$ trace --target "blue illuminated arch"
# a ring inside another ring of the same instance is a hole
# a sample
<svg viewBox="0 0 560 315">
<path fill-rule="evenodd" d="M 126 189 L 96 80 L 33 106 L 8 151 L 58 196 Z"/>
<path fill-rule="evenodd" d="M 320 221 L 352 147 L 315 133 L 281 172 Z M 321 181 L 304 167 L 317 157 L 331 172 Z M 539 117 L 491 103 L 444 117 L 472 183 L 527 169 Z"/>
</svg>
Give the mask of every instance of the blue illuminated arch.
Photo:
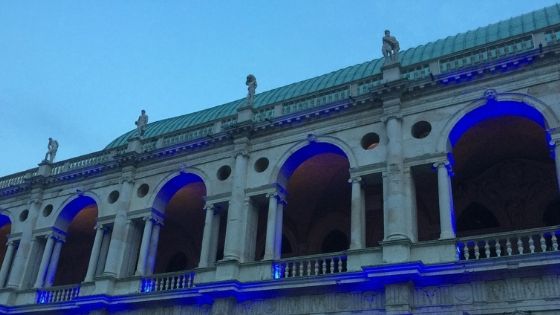
<svg viewBox="0 0 560 315">
<path fill-rule="evenodd" d="M 504 116 L 515 116 L 528 119 L 535 122 L 544 129 L 546 129 L 547 123 L 543 115 L 537 109 L 522 102 L 514 101 L 491 101 L 467 113 L 454 125 L 449 134 L 449 142 L 453 148 L 459 140 L 470 128 L 479 123 L 487 120 Z"/>
<path fill-rule="evenodd" d="M 1 214 L 0 215 L 0 228 L 8 224 L 11 224 L 11 221 L 9 217 L 5 215 Z"/>
<path fill-rule="evenodd" d="M 337 146 L 330 143 L 324 142 L 310 142 L 309 144 L 299 149 L 290 155 L 287 160 L 283 164 L 278 175 L 278 181 L 282 183 L 282 182 L 287 181 L 299 166 L 304 162 L 310 158 L 317 155 L 326 153 L 330 153 L 342 156 L 348 160 L 348 156 L 346 155 L 344 151 Z"/>
<path fill-rule="evenodd" d="M 157 194 L 154 201 L 153 208 L 163 213 L 167 204 L 171 199 L 176 192 L 182 188 L 193 183 L 200 183 L 204 184 L 203 179 L 199 176 L 195 174 L 191 173 L 180 173 L 180 174 L 172 178 L 163 185 Z"/>
<path fill-rule="evenodd" d="M 85 208 L 93 205 L 97 205 L 96 201 L 92 197 L 85 195 L 80 195 L 75 198 L 65 205 L 60 213 L 57 218 L 55 225 L 63 230 L 65 230 L 73 219 L 81 210 Z"/>
</svg>

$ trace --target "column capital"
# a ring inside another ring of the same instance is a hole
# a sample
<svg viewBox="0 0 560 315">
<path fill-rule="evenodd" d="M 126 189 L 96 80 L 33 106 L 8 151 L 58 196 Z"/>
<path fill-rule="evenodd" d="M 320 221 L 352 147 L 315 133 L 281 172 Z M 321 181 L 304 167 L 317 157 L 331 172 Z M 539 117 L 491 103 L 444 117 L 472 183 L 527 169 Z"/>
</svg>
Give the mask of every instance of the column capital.
<svg viewBox="0 0 560 315">
<path fill-rule="evenodd" d="M 107 224 L 108 223 L 96 223 L 95 228 L 94 226 L 94 230 L 102 230 L 104 232 L 108 230 L 109 228 Z"/>
<path fill-rule="evenodd" d="M 66 233 L 60 230 L 53 230 L 51 233 L 46 236 L 47 240 L 48 238 L 52 238 L 55 242 L 62 242 L 64 243 L 66 239 Z"/>
<path fill-rule="evenodd" d="M 217 207 L 214 203 L 206 203 L 203 208 L 203 209 L 205 212 L 208 211 L 215 211 Z"/>
<path fill-rule="evenodd" d="M 276 199 L 279 204 L 287 205 L 286 195 L 280 192 L 276 191 L 274 192 L 270 192 L 266 194 L 266 197 L 270 199 Z"/>
<path fill-rule="evenodd" d="M 433 165 L 434 170 L 436 170 L 440 168 L 445 168 L 447 171 L 449 176 L 453 176 L 454 175 L 451 162 L 449 160 L 445 159 L 441 160 L 439 160 L 434 162 Z"/>
<path fill-rule="evenodd" d="M 385 124 L 390 120 L 393 119 L 400 120 L 398 121 L 402 120 L 403 116 L 401 113 L 385 113 L 387 114 L 383 114 L 380 118 L 380 121 Z"/>
<path fill-rule="evenodd" d="M 148 222 L 146 221 L 150 221 L 154 224 L 159 225 L 163 225 L 163 218 L 159 216 L 152 213 L 150 213 L 142 218 L 143 221 Z"/>
<path fill-rule="evenodd" d="M 244 149 L 240 149 L 242 150 L 236 150 L 233 155 L 235 157 L 233 158 L 238 158 L 240 156 L 244 158 L 249 158 L 249 154 L 248 150 Z"/>
<path fill-rule="evenodd" d="M 15 246 L 17 242 L 18 241 L 14 239 L 10 239 L 6 242 L 6 246 Z"/>
<path fill-rule="evenodd" d="M 358 183 L 362 182 L 362 177 L 360 176 L 352 176 L 352 177 L 348 179 L 348 183 L 355 184 L 353 183 Z"/>
</svg>

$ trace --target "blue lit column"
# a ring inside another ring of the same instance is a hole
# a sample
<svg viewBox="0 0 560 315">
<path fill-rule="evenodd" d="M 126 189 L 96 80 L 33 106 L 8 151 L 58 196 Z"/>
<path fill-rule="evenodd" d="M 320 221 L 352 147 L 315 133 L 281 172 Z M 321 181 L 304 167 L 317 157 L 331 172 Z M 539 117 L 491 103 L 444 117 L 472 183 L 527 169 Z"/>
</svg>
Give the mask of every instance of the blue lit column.
<svg viewBox="0 0 560 315">
<path fill-rule="evenodd" d="M 361 177 L 353 177 L 348 181 L 352 184 L 351 197 L 351 232 L 350 249 L 361 249 L 365 248 L 365 217 L 364 196 L 361 183 L 362 179 Z"/>
<path fill-rule="evenodd" d="M 85 282 L 89 282 L 94 280 L 94 278 L 96 271 L 99 259 L 103 237 L 107 229 L 101 224 L 96 224 L 96 232 L 93 246 L 88 265 L 87 274 L 86 272 Z"/>
<path fill-rule="evenodd" d="M 440 161 L 433 164 L 434 168 L 437 168 L 438 180 L 438 197 L 439 203 L 440 225 L 441 230 L 440 239 L 450 239 L 455 238 L 454 223 L 453 216 L 454 218 L 454 212 L 452 193 L 450 174 L 451 172 L 451 166 L 448 160 Z"/>
<path fill-rule="evenodd" d="M 148 251 L 150 247 L 151 233 L 152 233 L 153 221 L 151 215 L 150 215 L 143 218 L 145 223 L 142 238 L 137 266 L 135 275 L 140 276 L 144 276 L 146 273 L 146 267 L 147 261 Z"/>
<path fill-rule="evenodd" d="M 550 141 L 550 146 L 554 153 L 555 159 L 556 172 L 557 184 L 560 192 L 560 135 L 555 135 L 557 136 Z"/>
<path fill-rule="evenodd" d="M 153 218 L 153 224 L 150 242 L 150 245 L 148 253 L 146 271 L 146 275 L 150 275 L 153 274 L 155 266 L 160 231 L 162 225 L 164 221 L 159 218 Z"/>
<path fill-rule="evenodd" d="M 34 288 L 42 288 L 44 284 L 45 279 L 47 270 L 50 260 L 54 245 L 55 240 L 53 235 L 48 235 L 46 243 L 43 253 L 36 280 L 35 283 Z"/>
<path fill-rule="evenodd" d="M 281 258 L 283 218 L 283 211 L 285 203 L 286 203 L 283 197 L 277 192 L 273 192 L 266 195 L 269 200 L 266 237 L 264 260 L 276 260 Z"/>
<path fill-rule="evenodd" d="M 63 237 L 55 237 L 54 239 L 55 243 L 53 249 L 49 263 L 44 285 L 46 287 L 50 287 L 53 285 L 56 273 L 61 251 L 64 241 Z"/>
<path fill-rule="evenodd" d="M 213 234 L 214 229 L 219 228 L 214 226 L 215 206 L 214 204 L 206 204 L 204 208 L 205 212 L 205 223 L 203 232 L 203 236 L 201 250 L 200 259 L 198 267 L 203 268 L 210 266 L 209 265 L 214 262 L 210 260 L 211 253 L 212 241 L 214 233 Z"/>
<path fill-rule="evenodd" d="M 245 245 L 245 237 L 246 231 L 243 220 L 244 217 L 243 212 L 249 210 L 244 208 L 247 166 L 249 157 L 248 152 L 244 150 L 240 150 L 235 153 L 235 163 L 233 175 L 233 181 L 231 197 L 227 217 L 227 224 L 224 251 L 224 260 L 241 260 L 242 249 Z"/>
<path fill-rule="evenodd" d="M 16 247 L 16 241 L 10 239 L 7 243 L 7 249 L 1 266 L 0 273 L 0 288 L 4 288 L 6 280 L 8 275 L 8 272 L 12 264 L 12 261 L 13 257 Z"/>
</svg>

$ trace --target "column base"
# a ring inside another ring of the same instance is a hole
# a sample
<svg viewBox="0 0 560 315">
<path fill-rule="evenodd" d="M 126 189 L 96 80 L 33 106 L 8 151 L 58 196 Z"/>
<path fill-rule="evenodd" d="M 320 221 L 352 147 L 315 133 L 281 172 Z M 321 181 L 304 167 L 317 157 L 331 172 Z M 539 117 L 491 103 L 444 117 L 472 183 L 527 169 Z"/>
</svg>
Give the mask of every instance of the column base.
<svg viewBox="0 0 560 315">
<path fill-rule="evenodd" d="M 409 261 L 411 254 L 411 245 L 412 243 L 409 239 L 405 238 L 403 239 L 382 241 L 381 244 L 382 245 L 383 261 L 385 263 L 395 263 Z"/>
<path fill-rule="evenodd" d="M 239 262 L 236 260 L 222 260 L 217 262 L 216 263 L 216 281 L 221 281 L 228 280 L 237 279 L 239 274 Z"/>
</svg>

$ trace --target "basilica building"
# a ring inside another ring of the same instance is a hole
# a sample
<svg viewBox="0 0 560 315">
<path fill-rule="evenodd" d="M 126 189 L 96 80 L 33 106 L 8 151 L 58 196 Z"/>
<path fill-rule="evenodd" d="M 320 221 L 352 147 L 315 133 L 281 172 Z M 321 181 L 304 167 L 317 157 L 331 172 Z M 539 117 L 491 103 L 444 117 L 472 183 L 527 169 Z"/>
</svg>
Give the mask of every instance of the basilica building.
<svg viewBox="0 0 560 315">
<path fill-rule="evenodd" d="M 38 167 L 0 178 L 0 314 L 148 314 L 152 315 L 223 314 L 440 314 L 451 315 L 498 314 L 560 314 L 560 5 L 556 5 L 410 49 L 400 50 L 397 34 L 384 33 L 383 57 L 261 93 L 254 75 L 247 76 L 248 97 L 193 113 L 149 123 L 144 111 L 133 130 L 117 137 L 102 150 L 58 162 L 54 140 L 44 161 Z"/>
</svg>

